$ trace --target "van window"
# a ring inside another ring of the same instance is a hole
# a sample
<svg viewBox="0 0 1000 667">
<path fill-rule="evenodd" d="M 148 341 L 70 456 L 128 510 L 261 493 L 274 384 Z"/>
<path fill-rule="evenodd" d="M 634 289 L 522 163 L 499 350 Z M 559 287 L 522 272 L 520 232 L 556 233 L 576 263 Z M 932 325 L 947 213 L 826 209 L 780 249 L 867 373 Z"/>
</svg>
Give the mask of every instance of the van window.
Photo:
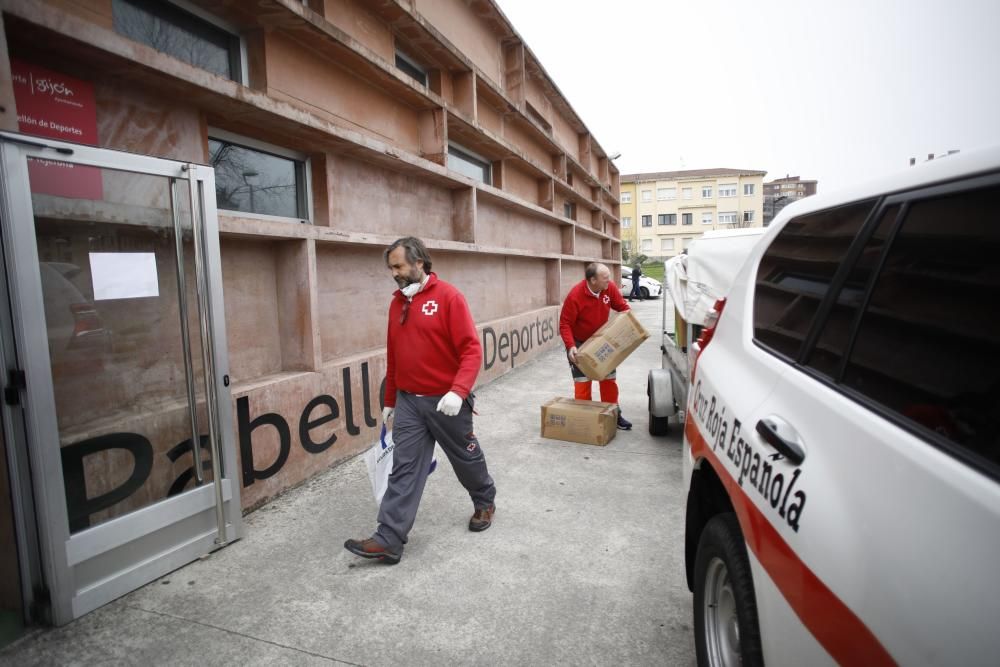
<svg viewBox="0 0 1000 667">
<path fill-rule="evenodd" d="M 1000 330 L 1000 227 L 996 223 L 995 204 L 1000 196 L 1000 185 L 912 203 L 890 248 L 866 308 L 847 364 L 843 383 L 921 427 L 937 433 L 996 467 L 1000 462 Z"/>
<path fill-rule="evenodd" d="M 854 329 L 866 290 L 884 252 L 886 242 L 893 229 L 902 206 L 896 204 L 886 208 L 882 213 L 877 227 L 866 243 L 864 249 L 852 267 L 849 275 L 840 290 L 822 329 L 816 347 L 811 350 L 805 364 L 834 379 L 839 379 L 839 373 L 850 338 L 850 332 Z"/>
<path fill-rule="evenodd" d="M 761 260 L 757 275 L 754 303 L 754 338 L 761 344 L 792 359 L 796 358 L 817 309 L 827 292 L 830 282 L 874 205 L 874 199 L 791 219 L 771 243 Z"/>
</svg>

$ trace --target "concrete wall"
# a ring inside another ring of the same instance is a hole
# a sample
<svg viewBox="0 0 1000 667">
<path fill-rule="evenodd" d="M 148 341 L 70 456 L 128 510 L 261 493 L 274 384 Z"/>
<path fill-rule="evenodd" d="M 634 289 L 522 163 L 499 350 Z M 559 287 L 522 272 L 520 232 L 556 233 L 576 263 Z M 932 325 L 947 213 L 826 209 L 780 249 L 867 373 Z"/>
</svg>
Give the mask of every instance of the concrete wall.
<svg viewBox="0 0 1000 667">
<path fill-rule="evenodd" d="M 414 8 L 447 39 L 473 62 L 481 71 L 483 75 L 499 86 L 504 86 L 502 53 L 499 38 L 485 21 L 470 10 L 467 3 L 462 0 L 413 0 Z"/>
</svg>

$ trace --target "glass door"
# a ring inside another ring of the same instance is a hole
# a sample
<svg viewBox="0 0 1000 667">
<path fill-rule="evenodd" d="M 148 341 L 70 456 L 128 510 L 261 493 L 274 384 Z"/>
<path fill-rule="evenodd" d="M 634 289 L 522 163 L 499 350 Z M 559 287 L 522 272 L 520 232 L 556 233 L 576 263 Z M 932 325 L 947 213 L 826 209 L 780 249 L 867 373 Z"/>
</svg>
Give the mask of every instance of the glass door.
<svg viewBox="0 0 1000 667">
<path fill-rule="evenodd" d="M 9 284 L 17 364 L 24 378 L 22 391 L 26 456 L 33 471 L 35 510 L 53 622 L 63 624 L 241 536 L 242 527 L 231 412 L 213 171 L 207 167 L 15 135 L 2 135 L 4 255 Z"/>
</svg>

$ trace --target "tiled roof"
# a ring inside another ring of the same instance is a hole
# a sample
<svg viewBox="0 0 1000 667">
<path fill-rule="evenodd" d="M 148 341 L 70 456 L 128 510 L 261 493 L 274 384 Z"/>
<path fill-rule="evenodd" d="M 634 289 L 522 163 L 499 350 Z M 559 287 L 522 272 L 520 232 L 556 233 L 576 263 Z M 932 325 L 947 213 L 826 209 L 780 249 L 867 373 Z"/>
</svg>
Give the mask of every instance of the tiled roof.
<svg viewBox="0 0 1000 667">
<path fill-rule="evenodd" d="M 629 183 L 662 180 L 670 180 L 693 179 L 720 176 L 765 176 L 766 171 L 761 170 L 719 168 L 709 169 L 683 170 L 677 171 L 624 174 L 620 176 L 620 183 Z"/>
</svg>

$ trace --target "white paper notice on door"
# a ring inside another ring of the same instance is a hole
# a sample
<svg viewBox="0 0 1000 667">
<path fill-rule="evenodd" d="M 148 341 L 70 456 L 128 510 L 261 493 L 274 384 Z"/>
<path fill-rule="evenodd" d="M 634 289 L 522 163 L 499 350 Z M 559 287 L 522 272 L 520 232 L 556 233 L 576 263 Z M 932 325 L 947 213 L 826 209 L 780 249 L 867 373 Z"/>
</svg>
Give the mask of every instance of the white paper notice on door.
<svg viewBox="0 0 1000 667">
<path fill-rule="evenodd" d="M 95 302 L 101 300 L 153 297 L 159 296 L 155 253 L 93 253 L 89 255 Z"/>
</svg>

